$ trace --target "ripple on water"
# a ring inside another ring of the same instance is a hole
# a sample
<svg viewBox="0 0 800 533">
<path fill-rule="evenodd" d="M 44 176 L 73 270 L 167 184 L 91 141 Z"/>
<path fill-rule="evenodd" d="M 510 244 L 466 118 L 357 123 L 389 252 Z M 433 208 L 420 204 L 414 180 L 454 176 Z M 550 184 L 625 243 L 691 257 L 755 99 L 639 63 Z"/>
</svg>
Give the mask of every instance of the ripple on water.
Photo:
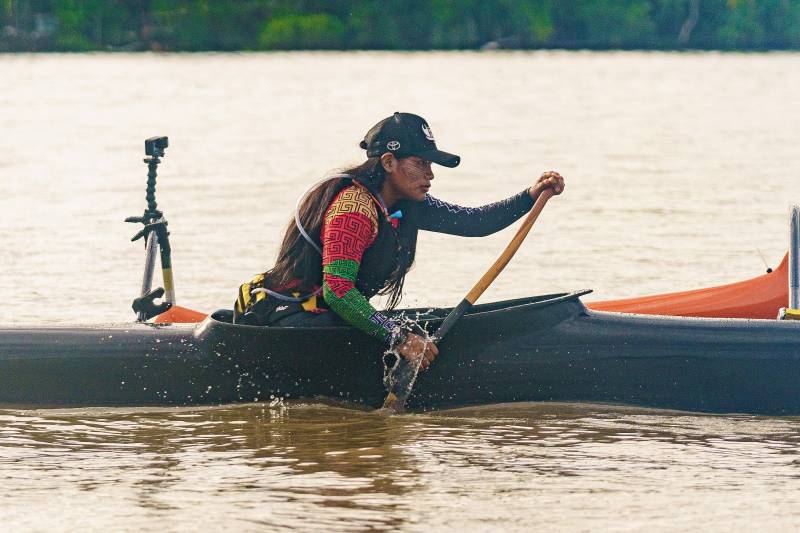
<svg viewBox="0 0 800 533">
<path fill-rule="evenodd" d="M 597 406 L 553 404 L 515 404 L 388 417 L 382 414 L 319 404 L 291 403 L 275 408 L 260 404 L 187 409 L 126 409 L 1 411 L 0 474 L 5 490 L 1 515 L 16 524 L 44 528 L 49 519 L 22 512 L 58 491 L 65 504 L 54 503 L 53 512 L 99 529 L 123 518 L 132 529 L 152 527 L 165 519 L 184 528 L 239 523 L 241 527 L 285 527 L 348 530 L 361 528 L 394 529 L 520 527 L 532 524 L 571 529 L 660 524 L 678 529 L 687 524 L 713 526 L 720 517 L 733 525 L 744 515 L 779 527 L 797 523 L 800 498 L 800 460 L 796 446 L 800 433 L 800 420 L 792 418 L 727 417 Z M 86 493 L 103 511 L 88 517 L 66 504 Z M 680 504 L 680 515 L 664 511 Z M 776 504 L 785 512 L 773 513 Z"/>
</svg>

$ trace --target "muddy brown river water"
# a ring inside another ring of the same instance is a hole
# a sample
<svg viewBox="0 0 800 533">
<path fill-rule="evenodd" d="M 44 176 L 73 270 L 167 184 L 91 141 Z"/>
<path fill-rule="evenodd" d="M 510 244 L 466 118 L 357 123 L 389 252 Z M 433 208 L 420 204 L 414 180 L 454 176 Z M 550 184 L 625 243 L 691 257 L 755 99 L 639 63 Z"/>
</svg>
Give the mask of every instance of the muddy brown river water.
<svg viewBox="0 0 800 533">
<path fill-rule="evenodd" d="M 506 198 L 529 184 L 544 170 L 555 169 L 567 177 L 567 192 L 548 204 L 528 241 L 482 301 L 591 287 L 601 299 L 694 288 L 752 277 L 777 264 L 786 251 L 788 205 L 799 202 L 797 140 L 800 135 L 800 56 L 795 54 L 533 53 L 369 53 L 0 55 L 0 325 L 132 322 L 130 302 L 139 289 L 143 257 L 141 245 L 128 242 L 136 229 L 121 220 L 144 209 L 143 138 L 169 134 L 171 145 L 159 171 L 158 202 L 170 221 L 178 303 L 205 311 L 231 305 L 238 284 L 269 266 L 297 196 L 323 173 L 359 160 L 358 142 L 369 125 L 396 110 L 417 112 L 428 119 L 441 147 L 464 157 L 459 169 L 438 169 L 431 194 L 468 206 Z M 665 412 L 613 406 L 549 404 L 511 404 L 391 417 L 350 407 L 294 402 L 173 408 L 0 409 L 0 529 L 19 531 L 353 530 L 692 531 L 791 530 L 800 526 L 800 419 Z M 511 229 L 481 240 L 422 234 L 404 306 L 448 306 L 459 301 L 511 237 Z"/>
</svg>

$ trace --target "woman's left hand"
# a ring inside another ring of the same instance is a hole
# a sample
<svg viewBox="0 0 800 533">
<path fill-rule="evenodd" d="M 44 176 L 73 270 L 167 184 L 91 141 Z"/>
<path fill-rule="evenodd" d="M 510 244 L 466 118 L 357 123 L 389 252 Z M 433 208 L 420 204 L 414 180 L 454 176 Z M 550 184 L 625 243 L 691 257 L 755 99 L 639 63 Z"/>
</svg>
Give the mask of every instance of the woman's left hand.
<svg viewBox="0 0 800 533">
<path fill-rule="evenodd" d="M 529 188 L 529 193 L 532 199 L 536 200 L 545 189 L 552 189 L 554 195 L 558 195 L 563 192 L 565 185 L 564 179 L 558 172 L 552 171 L 544 172 L 534 185 Z"/>
</svg>

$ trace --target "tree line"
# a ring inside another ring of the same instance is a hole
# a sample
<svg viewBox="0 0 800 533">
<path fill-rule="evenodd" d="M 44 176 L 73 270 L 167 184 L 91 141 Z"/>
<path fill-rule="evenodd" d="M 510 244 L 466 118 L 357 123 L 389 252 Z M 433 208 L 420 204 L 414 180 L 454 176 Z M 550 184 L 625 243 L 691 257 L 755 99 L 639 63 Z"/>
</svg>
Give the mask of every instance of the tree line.
<svg viewBox="0 0 800 533">
<path fill-rule="evenodd" d="M 0 51 L 82 51 L 105 50 L 224 51 L 251 50 L 350 50 L 354 49 L 407 50 L 500 48 L 523 49 L 704 49 L 737 50 L 800 49 L 800 0 L 227 0 L 0 0 Z"/>
</svg>

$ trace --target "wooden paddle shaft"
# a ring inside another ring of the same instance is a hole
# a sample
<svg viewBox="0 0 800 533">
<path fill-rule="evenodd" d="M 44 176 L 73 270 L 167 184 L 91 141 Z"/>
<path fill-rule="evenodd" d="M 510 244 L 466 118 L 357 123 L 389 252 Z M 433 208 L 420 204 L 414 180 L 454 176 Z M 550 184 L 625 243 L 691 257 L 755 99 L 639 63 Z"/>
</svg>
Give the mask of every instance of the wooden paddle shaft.
<svg viewBox="0 0 800 533">
<path fill-rule="evenodd" d="M 465 298 L 469 303 L 474 304 L 483 293 L 488 288 L 514 256 L 543 209 L 546 203 L 553 195 L 553 190 L 549 188 L 543 191 L 538 198 L 533 207 L 509 244 L 491 267 L 474 286 Z"/>
<path fill-rule="evenodd" d="M 433 342 L 439 342 L 471 307 L 496 278 L 513 257 L 526 237 L 547 202 L 553 195 L 553 190 L 548 188 L 540 194 L 534 205 L 512 240 L 501 255 L 462 301 L 449 313 L 432 338 Z M 401 357 L 395 372 L 395 378 L 382 407 L 402 412 L 406 400 L 411 391 L 418 372 L 419 362 L 413 366 Z"/>
<path fill-rule="evenodd" d="M 474 286 L 466 296 L 448 315 L 432 337 L 433 341 L 438 343 L 472 306 L 498 276 L 513 257 L 530 231 L 546 203 L 553 195 L 553 190 L 548 188 L 541 193 L 533 207 L 511 241 L 503 252 L 489 269 Z"/>
</svg>

